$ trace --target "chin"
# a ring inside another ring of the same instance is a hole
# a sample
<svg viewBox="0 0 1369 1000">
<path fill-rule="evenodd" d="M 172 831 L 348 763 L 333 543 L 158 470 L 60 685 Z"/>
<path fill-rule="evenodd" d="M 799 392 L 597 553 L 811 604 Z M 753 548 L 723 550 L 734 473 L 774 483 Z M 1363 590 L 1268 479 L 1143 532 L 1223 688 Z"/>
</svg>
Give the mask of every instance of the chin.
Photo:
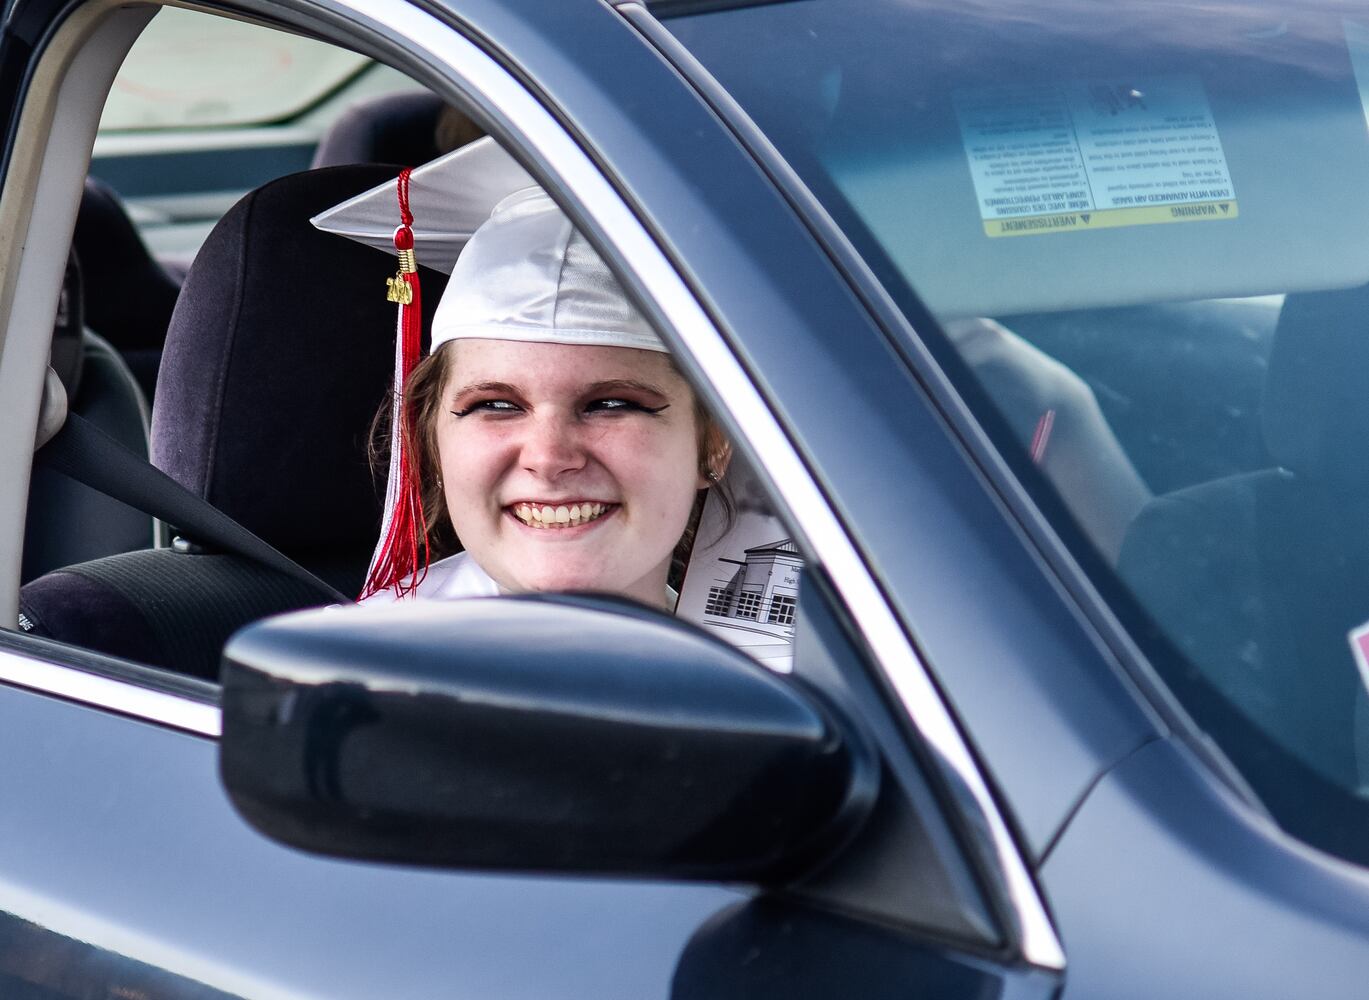
<svg viewBox="0 0 1369 1000">
<path fill-rule="evenodd" d="M 525 590 L 535 592 L 560 591 L 591 591 L 621 593 L 625 589 L 606 579 L 603 573 L 587 569 L 578 571 L 564 567 L 548 568 L 542 572 L 523 572 L 521 582 Z"/>
</svg>

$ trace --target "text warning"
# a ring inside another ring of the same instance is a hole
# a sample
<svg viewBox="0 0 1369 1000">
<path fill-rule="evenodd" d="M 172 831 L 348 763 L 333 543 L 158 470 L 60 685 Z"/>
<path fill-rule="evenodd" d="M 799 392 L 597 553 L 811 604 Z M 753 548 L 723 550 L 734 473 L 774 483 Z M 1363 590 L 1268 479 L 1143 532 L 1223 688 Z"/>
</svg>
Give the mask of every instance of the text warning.
<svg viewBox="0 0 1369 1000">
<path fill-rule="evenodd" d="M 990 237 L 1041 234 L 1159 223 L 1233 219 L 1239 212 L 1220 139 L 1200 81 L 1192 75 L 1118 81 L 1085 81 L 967 89 L 954 92 L 953 99 L 985 231 Z"/>
</svg>

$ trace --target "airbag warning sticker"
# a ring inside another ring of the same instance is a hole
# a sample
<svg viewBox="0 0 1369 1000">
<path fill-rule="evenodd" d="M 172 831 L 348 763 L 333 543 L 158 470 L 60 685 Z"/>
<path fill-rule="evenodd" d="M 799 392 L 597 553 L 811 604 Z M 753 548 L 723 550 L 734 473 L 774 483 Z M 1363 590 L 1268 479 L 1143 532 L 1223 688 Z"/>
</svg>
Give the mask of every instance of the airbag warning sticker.
<svg viewBox="0 0 1369 1000">
<path fill-rule="evenodd" d="M 1195 76 L 1179 75 L 1160 78 L 988 87 L 955 91 L 953 100 L 986 234 L 991 237 L 1025 235 L 1160 223 L 1233 219 L 1239 212 L 1220 139 L 1200 81 Z"/>
</svg>

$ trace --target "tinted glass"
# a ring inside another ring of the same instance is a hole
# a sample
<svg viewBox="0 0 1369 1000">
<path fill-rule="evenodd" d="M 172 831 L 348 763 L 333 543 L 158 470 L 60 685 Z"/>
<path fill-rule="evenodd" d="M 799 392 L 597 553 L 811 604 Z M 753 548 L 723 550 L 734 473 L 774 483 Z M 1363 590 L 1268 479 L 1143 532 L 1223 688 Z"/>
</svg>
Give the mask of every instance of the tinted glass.
<svg viewBox="0 0 1369 1000">
<path fill-rule="evenodd" d="M 1369 360 L 1369 138 L 1363 82 L 1369 82 L 1369 12 L 1342 5 L 1120 3 L 813 0 L 676 17 L 668 25 L 745 107 L 818 196 L 937 353 L 1013 464 L 1090 567 L 1163 676 L 1286 828 L 1325 848 L 1362 861 L 1369 857 L 1369 702 L 1365 690 L 1369 597 L 1369 476 L 1358 445 L 1369 431 L 1369 396 L 1360 385 Z"/>
</svg>

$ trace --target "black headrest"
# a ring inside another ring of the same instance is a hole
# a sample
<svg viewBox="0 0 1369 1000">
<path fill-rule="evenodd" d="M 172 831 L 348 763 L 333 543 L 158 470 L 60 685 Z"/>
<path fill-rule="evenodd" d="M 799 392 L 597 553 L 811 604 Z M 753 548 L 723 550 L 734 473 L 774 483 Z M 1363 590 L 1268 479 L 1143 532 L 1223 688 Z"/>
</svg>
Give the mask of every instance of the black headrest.
<svg viewBox="0 0 1369 1000">
<path fill-rule="evenodd" d="M 287 551 L 336 546 L 370 545 L 378 528 L 379 501 L 366 456 L 367 427 L 390 385 L 396 308 L 385 300 L 385 279 L 396 265 L 381 252 L 311 227 L 311 216 L 396 175 L 398 167 L 365 165 L 311 171 L 278 179 L 247 195 L 227 213 L 211 233 L 190 270 L 168 332 L 153 412 L 152 462 L 266 540 Z M 425 271 L 424 290 L 434 304 L 445 278 Z"/>
<path fill-rule="evenodd" d="M 437 144 L 437 124 L 445 103 L 436 96 L 425 91 L 387 95 L 356 104 L 337 119 L 318 144 L 312 164 L 315 168 L 333 165 L 368 163 L 393 163 L 415 166 L 428 162 L 442 153 Z"/>
<path fill-rule="evenodd" d="M 69 255 L 57 308 L 51 352 L 51 365 L 61 381 L 70 401 L 74 401 L 79 389 L 84 357 L 84 317 L 81 269 L 74 249 Z"/>
<path fill-rule="evenodd" d="M 1263 419 L 1265 442 L 1276 464 L 1311 480 L 1340 483 L 1369 480 L 1369 469 L 1357 452 L 1358 444 L 1369 432 L 1369 391 L 1365 390 L 1364 373 L 1369 370 L 1369 286 L 1340 291 L 1291 294 L 1285 300 L 1277 326 L 1266 379 Z"/>
<path fill-rule="evenodd" d="M 72 245 L 81 259 L 87 298 L 86 324 L 121 350 L 161 347 L 180 286 L 149 253 L 115 191 L 94 178 L 86 178 Z"/>
</svg>

